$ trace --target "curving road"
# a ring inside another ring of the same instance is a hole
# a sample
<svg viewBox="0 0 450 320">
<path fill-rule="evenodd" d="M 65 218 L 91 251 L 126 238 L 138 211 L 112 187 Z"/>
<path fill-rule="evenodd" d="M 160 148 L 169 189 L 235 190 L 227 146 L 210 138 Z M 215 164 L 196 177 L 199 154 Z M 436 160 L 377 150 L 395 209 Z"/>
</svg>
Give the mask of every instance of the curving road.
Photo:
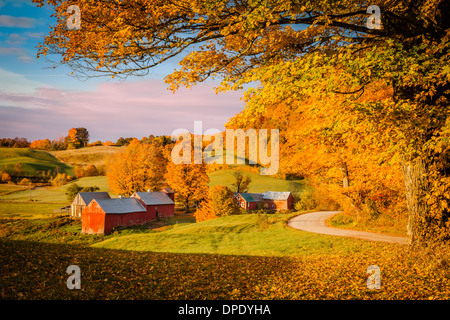
<svg viewBox="0 0 450 320">
<path fill-rule="evenodd" d="M 341 229 L 328 227 L 325 222 L 328 218 L 340 212 L 338 211 L 322 211 L 320 212 L 315 212 L 303 214 L 290 219 L 287 224 L 288 226 L 299 230 L 316 233 L 330 235 L 347 237 L 363 239 L 373 241 L 378 241 L 403 244 L 409 244 L 409 239 L 405 237 L 392 236 L 369 232 Z"/>
</svg>

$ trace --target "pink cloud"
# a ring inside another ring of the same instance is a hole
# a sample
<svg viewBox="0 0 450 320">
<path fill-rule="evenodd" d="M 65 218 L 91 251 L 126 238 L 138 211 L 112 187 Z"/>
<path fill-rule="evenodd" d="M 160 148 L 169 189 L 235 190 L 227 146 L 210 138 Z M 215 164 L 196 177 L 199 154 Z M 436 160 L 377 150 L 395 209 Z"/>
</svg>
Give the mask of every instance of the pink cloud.
<svg viewBox="0 0 450 320">
<path fill-rule="evenodd" d="M 184 128 L 192 132 L 194 121 L 203 120 L 203 130 L 210 128 L 222 129 L 227 120 L 243 109 L 244 105 L 240 100 L 241 92 L 229 92 L 216 95 L 212 85 L 200 85 L 191 89 L 181 89 L 174 94 L 166 89 L 165 85 L 162 81 L 150 80 L 117 83 L 104 83 L 100 85 L 93 91 L 66 91 L 50 88 L 38 88 L 34 94 L 23 94 L 0 92 L 0 137 L 24 136 L 30 139 L 54 138 L 60 135 L 66 135 L 68 130 L 73 127 L 85 127 L 89 130 L 92 140 L 116 140 L 120 137 L 134 137 L 141 138 L 148 135 L 171 134 L 175 129 Z"/>
</svg>

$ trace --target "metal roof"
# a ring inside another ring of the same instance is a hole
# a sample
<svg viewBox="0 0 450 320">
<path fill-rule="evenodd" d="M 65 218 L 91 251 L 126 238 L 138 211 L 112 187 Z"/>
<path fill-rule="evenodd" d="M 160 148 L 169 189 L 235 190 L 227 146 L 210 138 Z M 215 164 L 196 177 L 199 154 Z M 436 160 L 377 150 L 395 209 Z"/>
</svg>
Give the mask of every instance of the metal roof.
<svg viewBox="0 0 450 320">
<path fill-rule="evenodd" d="M 289 192 L 281 192 L 267 191 L 263 193 L 262 192 L 263 198 L 263 199 L 272 200 L 284 200 L 288 199 L 288 198 L 291 193 Z"/>
<path fill-rule="evenodd" d="M 131 196 L 134 197 L 138 197 L 147 205 L 159 205 L 174 204 L 174 201 L 164 192 L 136 192 Z"/>
<path fill-rule="evenodd" d="M 247 202 L 254 202 L 261 201 L 263 197 L 262 198 L 262 194 L 256 193 L 239 193 L 240 196 Z"/>
<path fill-rule="evenodd" d="M 87 205 L 94 199 L 110 199 L 110 195 L 106 192 L 80 192 L 79 194 L 83 202 Z"/>
<path fill-rule="evenodd" d="M 281 192 L 267 191 L 263 193 L 239 193 L 239 194 L 245 201 L 250 202 L 257 202 L 263 200 L 284 200 L 288 199 L 288 198 L 291 193 L 289 192 Z"/>
<path fill-rule="evenodd" d="M 140 203 L 138 199 L 134 198 L 118 198 L 114 199 L 94 199 L 106 214 L 124 214 L 134 212 L 146 212 L 146 210 L 142 204 Z"/>
</svg>

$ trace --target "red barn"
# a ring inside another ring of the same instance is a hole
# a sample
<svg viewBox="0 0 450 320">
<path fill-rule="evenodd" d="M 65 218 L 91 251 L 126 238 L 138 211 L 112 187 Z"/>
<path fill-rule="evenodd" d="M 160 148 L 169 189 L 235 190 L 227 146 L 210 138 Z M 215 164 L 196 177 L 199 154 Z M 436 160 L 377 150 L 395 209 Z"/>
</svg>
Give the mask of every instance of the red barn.
<svg viewBox="0 0 450 320">
<path fill-rule="evenodd" d="M 166 193 L 172 201 L 175 201 L 174 193 L 175 193 L 173 189 L 169 188 L 165 188 L 161 190 L 161 191 Z"/>
<path fill-rule="evenodd" d="M 258 206 L 258 204 L 262 199 L 262 195 L 258 193 L 237 193 L 235 198 L 237 202 L 238 206 L 248 210 L 256 210 Z"/>
<path fill-rule="evenodd" d="M 254 210 L 259 208 L 257 207 L 263 207 L 270 210 L 288 210 L 293 208 L 293 195 L 289 192 L 281 192 L 267 191 L 263 193 L 237 193 L 235 196 L 238 205 L 243 208 L 249 210 Z"/>
<path fill-rule="evenodd" d="M 118 198 L 116 199 L 93 199 L 90 203 L 82 212 L 82 232 L 90 234 L 107 234 L 111 232 L 114 227 L 120 226 L 124 226 L 126 227 L 138 224 L 143 224 L 155 218 L 149 215 L 145 207 L 135 198 Z"/>
<path fill-rule="evenodd" d="M 131 197 L 138 199 L 145 208 L 148 215 L 154 219 L 160 217 L 167 217 L 174 216 L 175 208 L 175 204 L 172 198 L 174 193 L 163 191 L 160 192 L 135 192 Z"/>
<path fill-rule="evenodd" d="M 267 191 L 263 193 L 262 192 L 263 199 L 262 197 L 262 201 L 267 209 L 274 210 L 288 210 L 293 208 L 293 197 L 291 193 L 289 192 L 281 192 Z"/>
</svg>

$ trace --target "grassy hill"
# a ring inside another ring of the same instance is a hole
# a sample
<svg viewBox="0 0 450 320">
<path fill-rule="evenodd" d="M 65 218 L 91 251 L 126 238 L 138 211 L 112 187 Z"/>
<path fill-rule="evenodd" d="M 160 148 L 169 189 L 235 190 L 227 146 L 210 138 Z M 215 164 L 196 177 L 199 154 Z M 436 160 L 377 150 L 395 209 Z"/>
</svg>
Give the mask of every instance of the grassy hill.
<svg viewBox="0 0 450 320">
<path fill-rule="evenodd" d="M 256 193 L 268 191 L 285 191 L 298 192 L 303 190 L 304 186 L 304 180 L 286 180 L 272 177 L 272 176 L 261 175 L 258 173 L 242 171 L 244 175 L 247 175 L 251 177 L 252 181 L 249 186 L 248 192 L 252 192 Z M 234 180 L 233 174 L 236 170 L 218 170 L 220 171 L 215 171 L 208 174 L 210 181 L 209 186 L 222 185 L 230 187 Z"/>
<path fill-rule="evenodd" d="M 79 149 L 67 150 L 55 151 L 51 151 L 52 155 L 53 155 L 61 161 L 65 163 L 69 164 L 73 166 L 78 165 L 91 165 L 100 166 L 105 164 L 105 160 L 109 155 L 117 153 L 122 151 L 127 147 L 104 146 L 96 146 L 92 147 L 88 147 Z"/>
<path fill-rule="evenodd" d="M 25 176 L 32 176 L 36 175 L 38 171 L 43 171 L 47 172 L 49 170 L 54 171 L 59 167 L 60 172 L 69 175 L 73 175 L 73 167 L 59 160 L 53 155 L 48 152 L 26 148 L 0 148 L 0 170 L 6 170 L 5 169 L 13 170 L 16 163 L 21 162 Z"/>
</svg>

